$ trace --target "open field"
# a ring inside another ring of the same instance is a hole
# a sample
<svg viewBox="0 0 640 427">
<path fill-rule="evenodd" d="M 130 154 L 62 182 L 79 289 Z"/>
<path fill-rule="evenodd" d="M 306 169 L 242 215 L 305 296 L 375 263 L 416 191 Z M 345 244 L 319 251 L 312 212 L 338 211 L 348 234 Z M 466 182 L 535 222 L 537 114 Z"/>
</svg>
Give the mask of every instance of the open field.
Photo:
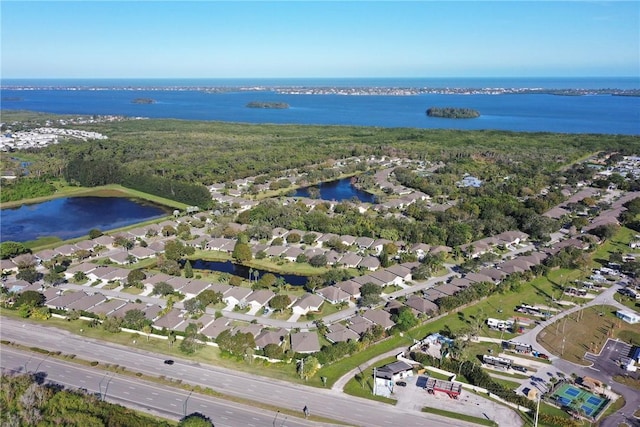
<svg viewBox="0 0 640 427">
<path fill-rule="evenodd" d="M 598 353 L 608 338 L 618 338 L 623 331 L 637 332 L 637 326 L 622 321 L 615 316 L 616 309 L 611 306 L 592 306 L 572 314 L 546 327 L 538 336 L 538 342 L 542 345 L 551 353 L 574 363 L 585 365 L 589 364 L 582 358 L 586 352 Z"/>
</svg>

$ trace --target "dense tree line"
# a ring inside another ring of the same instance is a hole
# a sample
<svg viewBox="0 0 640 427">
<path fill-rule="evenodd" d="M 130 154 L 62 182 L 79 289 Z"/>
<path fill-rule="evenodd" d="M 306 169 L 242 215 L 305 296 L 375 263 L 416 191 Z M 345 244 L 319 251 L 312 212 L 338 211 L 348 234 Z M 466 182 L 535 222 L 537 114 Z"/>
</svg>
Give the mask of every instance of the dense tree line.
<svg viewBox="0 0 640 427">
<path fill-rule="evenodd" d="M 68 427 L 102 426 L 107 427 L 169 427 L 171 423 L 146 416 L 119 405 L 109 403 L 101 400 L 95 396 L 78 391 L 66 390 L 60 386 L 43 384 L 42 378 L 32 374 L 11 375 L 3 373 L 0 377 L 0 421 L 3 426 L 43 426 L 62 425 Z"/>
<path fill-rule="evenodd" d="M 207 188 L 202 185 L 141 173 L 133 173 L 109 159 L 95 158 L 87 159 L 77 158 L 70 161 L 65 170 L 64 176 L 67 181 L 88 187 L 92 187 L 110 184 L 120 184 L 126 187 L 147 193 L 167 198 L 191 205 L 198 206 L 205 208 L 211 206 L 211 198 Z"/>
<path fill-rule="evenodd" d="M 67 163 L 76 158 L 102 160 L 125 166 L 130 170 L 145 175 L 159 176 L 180 181 L 206 184 L 229 181 L 241 177 L 261 175 L 269 176 L 276 171 L 293 168 L 305 168 L 323 163 L 328 159 L 339 159 L 351 156 L 386 155 L 445 162 L 464 159 L 473 161 L 477 153 L 490 153 L 494 156 L 517 153 L 518 160 L 535 158 L 545 164 L 565 165 L 587 153 L 603 150 L 626 152 L 637 152 L 640 145 L 638 136 L 534 133 L 493 131 L 468 131 L 337 126 L 255 125 L 248 124 L 170 120 L 123 121 L 123 122 L 73 126 L 109 135 L 109 140 L 63 143 L 30 152 L 32 175 L 60 177 Z M 10 113 L 3 113 L 7 121 L 13 120 Z M 322 168 L 318 171 L 327 171 L 331 168 Z"/>
<path fill-rule="evenodd" d="M 0 186 L 2 190 L 0 193 L 0 202 L 7 202 L 25 199 L 48 196 L 54 194 L 56 190 L 55 186 L 50 181 L 50 179 L 34 177 L 19 177 L 16 179 L 10 180 L 4 179 L 0 180 Z"/>
</svg>

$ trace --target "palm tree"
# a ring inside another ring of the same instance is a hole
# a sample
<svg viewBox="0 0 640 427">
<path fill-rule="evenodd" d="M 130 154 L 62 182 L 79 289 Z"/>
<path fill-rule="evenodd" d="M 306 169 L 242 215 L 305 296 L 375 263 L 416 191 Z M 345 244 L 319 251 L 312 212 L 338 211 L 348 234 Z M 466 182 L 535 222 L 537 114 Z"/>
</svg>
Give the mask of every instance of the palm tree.
<svg viewBox="0 0 640 427">
<path fill-rule="evenodd" d="M 251 282 L 251 279 L 254 271 L 253 268 L 250 267 L 249 270 L 249 274 L 248 276 L 250 277 L 248 277 Z"/>
<path fill-rule="evenodd" d="M 260 273 L 259 270 L 253 270 L 252 274 L 253 274 L 254 281 L 258 282 L 257 281 Z"/>
</svg>

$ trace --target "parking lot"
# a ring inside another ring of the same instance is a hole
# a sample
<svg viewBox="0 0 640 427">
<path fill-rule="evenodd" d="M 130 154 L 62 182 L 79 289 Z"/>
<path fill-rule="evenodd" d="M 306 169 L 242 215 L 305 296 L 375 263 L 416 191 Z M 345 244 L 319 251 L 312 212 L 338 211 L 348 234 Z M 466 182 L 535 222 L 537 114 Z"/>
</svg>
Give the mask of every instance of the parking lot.
<svg viewBox="0 0 640 427">
<path fill-rule="evenodd" d="M 636 372 L 635 373 L 627 371 L 621 367 L 621 361 L 628 358 L 632 349 L 632 346 L 626 343 L 611 339 L 608 339 L 602 350 L 599 354 L 586 353 L 584 358 L 593 364 L 591 368 L 609 377 L 616 375 L 622 375 L 626 374 L 640 378 L 640 373 Z"/>
<path fill-rule="evenodd" d="M 454 399 L 445 393 L 436 391 L 434 394 L 429 394 L 422 386 L 425 382 L 425 376 L 418 376 L 406 378 L 407 386 L 405 387 L 394 386 L 394 394 L 398 401 L 396 407 L 404 409 L 408 411 L 419 411 L 426 406 L 438 409 L 494 420 L 500 425 L 511 426 L 522 426 L 522 421 L 518 415 L 510 409 L 493 401 L 469 392 L 464 389 L 458 399 Z"/>
</svg>

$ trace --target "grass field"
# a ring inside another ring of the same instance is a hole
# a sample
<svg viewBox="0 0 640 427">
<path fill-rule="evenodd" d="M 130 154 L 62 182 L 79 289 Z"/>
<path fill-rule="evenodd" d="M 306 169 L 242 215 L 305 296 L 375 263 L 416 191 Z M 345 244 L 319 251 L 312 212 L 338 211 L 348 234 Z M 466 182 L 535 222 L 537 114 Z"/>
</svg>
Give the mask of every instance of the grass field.
<svg viewBox="0 0 640 427">
<path fill-rule="evenodd" d="M 582 359 L 586 351 L 598 353 L 608 338 L 617 338 L 624 331 L 637 332 L 637 326 L 628 324 L 615 317 L 615 307 L 609 306 L 592 306 L 565 317 L 546 327 L 538 336 L 538 342 L 546 348 L 549 352 L 574 363 L 585 365 L 589 364 Z"/>
</svg>

